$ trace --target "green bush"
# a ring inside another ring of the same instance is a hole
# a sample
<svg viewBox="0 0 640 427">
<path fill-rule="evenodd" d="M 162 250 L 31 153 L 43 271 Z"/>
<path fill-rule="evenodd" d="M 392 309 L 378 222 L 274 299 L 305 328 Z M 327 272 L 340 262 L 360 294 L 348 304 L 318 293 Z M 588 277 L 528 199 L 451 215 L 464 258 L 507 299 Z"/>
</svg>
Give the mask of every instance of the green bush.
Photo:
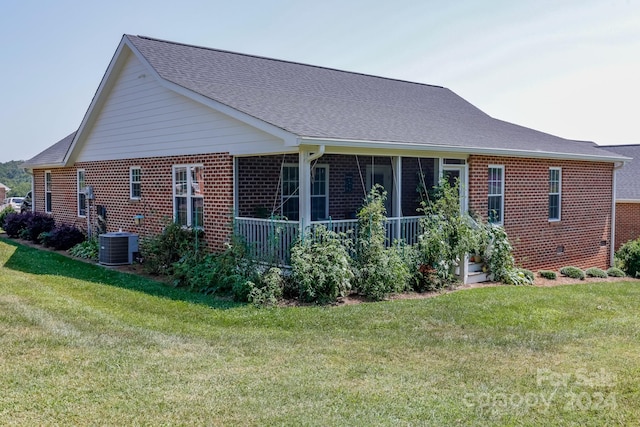
<svg viewBox="0 0 640 427">
<path fill-rule="evenodd" d="M 434 192 L 435 198 L 422 203 L 422 210 L 424 215 L 421 219 L 421 225 L 424 232 L 418 236 L 417 251 L 417 261 L 416 265 L 421 266 L 419 269 L 430 271 L 434 268 L 439 278 L 439 283 L 443 286 L 455 282 L 455 269 L 459 264 L 462 255 L 476 249 L 479 240 L 472 226 L 473 222 L 468 215 L 460 215 L 459 194 L 459 182 L 452 187 L 446 179 L 442 179 Z M 420 283 L 426 275 L 419 272 L 413 283 Z"/>
<path fill-rule="evenodd" d="M 251 281 L 247 282 L 251 290 L 248 295 L 248 301 L 259 307 L 272 307 L 277 305 L 278 301 L 282 298 L 284 286 L 284 281 L 281 270 L 275 267 L 271 267 L 260 277 L 260 281 L 258 285 Z"/>
<path fill-rule="evenodd" d="M 617 266 L 625 272 L 627 276 L 638 277 L 638 273 L 640 272 L 640 239 L 629 241 L 622 245 L 616 253 L 615 256 L 617 262 Z"/>
<path fill-rule="evenodd" d="M 382 191 L 382 187 L 376 185 L 371 190 L 364 205 L 358 213 L 358 228 L 359 232 L 356 247 L 356 254 L 354 262 L 354 281 L 357 291 L 361 294 L 374 300 L 382 300 L 390 294 L 405 291 L 412 273 L 403 256 L 403 248 L 398 245 L 387 248 L 385 243 L 386 239 L 386 231 L 385 224 L 386 220 L 384 204 L 386 197 L 386 192 Z"/>
<path fill-rule="evenodd" d="M 567 266 L 560 269 L 560 274 L 564 276 L 576 279 L 584 280 L 585 278 L 585 274 L 580 268 L 572 266 Z"/>
<path fill-rule="evenodd" d="M 196 252 L 196 239 L 197 235 L 200 231 L 189 228 L 185 228 L 173 222 L 168 222 L 165 226 L 162 233 L 152 237 L 144 239 L 141 243 L 141 252 L 144 270 L 151 274 L 164 275 L 172 275 L 174 272 L 174 265 L 182 259 L 185 259 Z"/>
<path fill-rule="evenodd" d="M 610 267 L 606 272 L 608 276 L 613 277 L 624 277 L 626 276 L 624 272 L 620 269 L 616 267 Z"/>
<path fill-rule="evenodd" d="M 514 267 L 506 271 L 501 281 L 508 285 L 530 285 L 534 282 L 534 277 L 532 272 L 528 270 Z"/>
<path fill-rule="evenodd" d="M 556 272 L 547 270 L 541 270 L 537 273 L 542 277 L 551 280 L 556 280 L 557 276 Z"/>
<path fill-rule="evenodd" d="M 586 276 L 590 277 L 601 278 L 606 278 L 608 277 L 607 273 L 603 270 L 599 268 L 593 267 L 586 269 L 585 272 Z"/>
<path fill-rule="evenodd" d="M 73 247 L 77 244 L 85 241 L 86 237 L 84 233 L 81 230 L 74 226 L 65 224 L 61 224 L 55 226 L 51 231 L 42 233 L 37 239 L 46 247 L 50 247 L 56 250 L 67 250 Z"/>
<path fill-rule="evenodd" d="M 257 280 L 258 275 L 255 263 L 247 255 L 245 246 L 237 238 L 233 238 L 223 253 L 216 253 L 191 252 L 186 254 L 179 260 L 173 264 L 173 278 L 175 286 L 185 287 L 192 291 L 208 294 L 228 295 L 233 292 L 235 300 L 246 301 L 250 290 L 245 282 Z"/>
<path fill-rule="evenodd" d="M 10 205 L 6 207 L 0 212 L 0 228 L 4 229 L 4 222 L 7 215 L 17 212 Z"/>
<path fill-rule="evenodd" d="M 99 243 L 97 238 L 93 238 L 77 244 L 70 249 L 69 248 L 69 253 L 73 256 L 80 258 L 96 261 L 98 261 L 99 255 Z"/>
<path fill-rule="evenodd" d="M 345 296 L 351 288 L 351 281 L 353 277 L 350 264 L 350 259 L 346 249 L 342 243 L 340 236 L 336 233 L 329 231 L 324 226 L 319 226 L 314 229 L 313 237 L 310 232 L 296 243 L 291 251 L 292 278 L 299 286 L 299 296 L 302 301 L 323 303 L 334 302 L 340 296 Z"/>
</svg>

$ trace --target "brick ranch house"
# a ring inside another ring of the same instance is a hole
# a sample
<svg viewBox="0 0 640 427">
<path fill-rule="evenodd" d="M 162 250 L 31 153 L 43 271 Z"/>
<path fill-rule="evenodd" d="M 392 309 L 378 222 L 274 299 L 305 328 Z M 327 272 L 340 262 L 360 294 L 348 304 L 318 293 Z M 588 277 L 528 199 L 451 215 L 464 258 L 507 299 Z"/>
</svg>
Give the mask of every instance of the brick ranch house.
<svg viewBox="0 0 640 427">
<path fill-rule="evenodd" d="M 607 146 L 607 150 L 634 159 L 625 164 L 625 167 L 616 171 L 616 190 L 615 195 L 616 199 L 615 218 L 615 250 L 619 249 L 621 245 L 630 240 L 634 240 L 640 238 L 640 159 L 640 145 L 617 145 L 615 146 Z"/>
<path fill-rule="evenodd" d="M 430 188 L 444 175 L 461 179 L 461 208 L 502 223 L 514 244 L 517 263 L 532 269 L 555 268 L 567 265 L 607 267 L 611 260 L 614 169 L 628 159 L 591 143 L 564 139 L 490 117 L 447 88 L 265 58 L 137 36 L 124 35 L 78 130 L 25 163 L 33 175 L 34 210 L 51 213 L 59 222 L 82 224 L 100 212 L 106 219 L 108 231 L 124 230 L 151 236 L 161 231 L 163 218 L 203 228 L 206 241 L 214 249 L 221 249 L 234 228 L 260 250 L 276 224 L 278 252 L 287 251 L 298 228 L 322 222 L 339 231 L 353 227 L 355 214 L 372 184 L 382 184 L 388 193 L 388 236 L 415 239 L 421 188 Z M 86 209 L 87 185 L 93 189 Z"/>
</svg>

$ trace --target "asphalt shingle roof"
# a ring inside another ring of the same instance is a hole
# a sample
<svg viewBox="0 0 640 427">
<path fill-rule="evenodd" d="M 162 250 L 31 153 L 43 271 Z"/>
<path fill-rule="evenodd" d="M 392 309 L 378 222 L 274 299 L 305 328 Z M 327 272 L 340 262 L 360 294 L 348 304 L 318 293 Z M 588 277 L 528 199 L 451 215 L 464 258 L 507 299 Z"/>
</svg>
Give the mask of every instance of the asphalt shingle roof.
<svg viewBox="0 0 640 427">
<path fill-rule="evenodd" d="M 607 150 L 633 159 L 625 164 L 623 168 L 616 170 L 616 199 L 636 200 L 640 200 L 640 145 L 618 145 L 616 146 L 606 146 Z"/>
<path fill-rule="evenodd" d="M 414 144 L 430 147 L 455 147 L 462 151 L 489 150 L 537 154 L 541 157 L 565 156 L 617 160 L 620 156 L 606 150 L 591 142 L 569 140 L 492 118 L 447 88 L 386 78 L 178 43 L 139 36 L 125 35 L 124 39 L 143 57 L 162 79 L 301 137 L 332 140 L 367 141 Z M 64 161 L 75 137 L 75 132 L 26 162 L 24 168 L 59 165 Z"/>
<path fill-rule="evenodd" d="M 77 132 L 73 132 L 64 138 L 40 153 L 25 162 L 21 166 L 25 168 L 29 168 L 35 166 L 52 166 L 61 165 L 64 161 L 66 155 Z"/>
<path fill-rule="evenodd" d="M 394 142 L 554 153 L 565 153 L 589 156 L 615 156 L 592 143 L 569 140 L 492 118 L 447 88 L 379 77 L 183 44 L 144 37 L 127 35 L 130 41 L 162 78 L 302 137 Z"/>
</svg>

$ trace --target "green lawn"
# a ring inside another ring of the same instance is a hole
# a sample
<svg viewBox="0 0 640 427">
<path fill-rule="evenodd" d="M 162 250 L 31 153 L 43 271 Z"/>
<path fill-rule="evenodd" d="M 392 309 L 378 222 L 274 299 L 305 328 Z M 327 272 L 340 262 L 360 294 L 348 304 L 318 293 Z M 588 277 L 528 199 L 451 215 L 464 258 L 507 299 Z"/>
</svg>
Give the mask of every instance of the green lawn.
<svg viewBox="0 0 640 427">
<path fill-rule="evenodd" d="M 31 425 L 372 425 L 640 425 L 640 285 L 638 281 L 553 287 L 498 287 L 467 290 L 423 300 L 408 300 L 335 307 L 302 307 L 270 309 L 213 301 L 147 280 L 27 247 L 2 239 L 0 249 L 0 424 Z"/>
</svg>

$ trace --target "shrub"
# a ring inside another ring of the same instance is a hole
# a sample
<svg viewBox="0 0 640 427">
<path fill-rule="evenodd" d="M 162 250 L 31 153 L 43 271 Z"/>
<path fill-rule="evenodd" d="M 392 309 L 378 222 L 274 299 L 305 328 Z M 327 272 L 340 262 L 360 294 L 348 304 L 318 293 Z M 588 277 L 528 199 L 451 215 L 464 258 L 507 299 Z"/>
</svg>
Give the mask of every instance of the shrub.
<svg viewBox="0 0 640 427">
<path fill-rule="evenodd" d="M 247 282 L 250 289 L 248 297 L 248 301 L 259 307 L 271 307 L 277 305 L 278 301 L 282 298 L 284 285 L 284 280 L 282 275 L 282 271 L 278 268 L 272 267 L 261 276 L 260 281 L 257 285 L 251 281 Z"/>
<path fill-rule="evenodd" d="M 556 272 L 547 270 L 541 270 L 537 273 L 542 277 L 551 280 L 556 280 L 557 276 Z"/>
<path fill-rule="evenodd" d="M 27 216 L 26 226 L 27 234 L 26 239 L 32 241 L 41 243 L 38 239 L 41 233 L 45 233 L 49 232 L 53 229 L 55 225 L 55 221 L 53 217 L 47 214 L 39 212 L 26 212 L 21 214 Z"/>
<path fill-rule="evenodd" d="M 245 282 L 250 281 L 255 281 L 259 279 L 255 263 L 246 255 L 246 248 L 238 239 L 233 238 L 223 253 L 209 253 L 205 254 L 193 252 L 187 253 L 179 260 L 173 264 L 173 273 L 174 285 L 185 287 L 192 291 L 208 294 L 225 294 L 234 293 L 235 300 L 246 301 L 250 289 Z"/>
<path fill-rule="evenodd" d="M 560 269 L 560 274 L 564 276 L 576 279 L 584 280 L 585 278 L 585 274 L 580 268 L 572 266 L 567 266 Z"/>
<path fill-rule="evenodd" d="M 149 274 L 166 275 L 172 275 L 174 271 L 174 264 L 189 255 L 196 252 L 195 242 L 197 234 L 201 231 L 189 228 L 185 228 L 173 222 L 169 222 L 165 226 L 162 233 L 157 235 L 143 240 L 141 246 L 141 252 L 144 268 Z"/>
<path fill-rule="evenodd" d="M 336 233 L 329 231 L 324 226 L 319 226 L 314 229 L 314 236 L 307 234 L 295 244 L 291 251 L 292 279 L 298 283 L 300 300 L 307 302 L 317 302 L 322 303 L 333 302 L 340 296 L 345 296 L 351 288 L 351 281 L 353 277 L 350 264 L 350 259 L 346 249 L 342 244 L 340 236 Z"/>
<path fill-rule="evenodd" d="M 490 276 L 493 280 L 510 284 L 510 283 L 519 282 L 518 278 L 519 276 L 515 266 L 515 261 L 512 254 L 513 248 L 503 227 L 490 224 L 485 224 L 484 229 L 487 234 L 489 243 L 485 249 L 484 257 L 490 273 Z"/>
<path fill-rule="evenodd" d="M 5 207 L 0 213 L 0 228 L 4 229 L 4 223 L 5 219 L 9 214 L 16 213 L 12 206 L 8 205 L 10 206 Z"/>
<path fill-rule="evenodd" d="M 440 284 L 444 285 L 455 281 L 455 268 L 459 263 L 461 255 L 476 249 L 479 240 L 472 227 L 473 221 L 467 215 L 460 215 L 459 194 L 459 183 L 451 186 L 447 180 L 443 178 L 440 182 L 435 192 L 436 198 L 422 203 L 422 210 L 425 216 L 420 220 L 424 232 L 418 236 L 417 250 L 418 254 L 417 265 L 426 265 L 425 269 L 435 268 Z M 418 275 L 414 282 L 420 282 L 424 276 Z"/>
<path fill-rule="evenodd" d="M 610 267 L 606 272 L 608 276 L 613 277 L 625 277 L 625 272 L 620 269 L 616 267 Z"/>
<path fill-rule="evenodd" d="M 4 221 L 3 228 L 9 237 L 14 238 L 18 238 L 23 231 L 27 229 L 27 221 L 31 214 L 30 212 L 26 212 L 22 214 L 16 213 L 10 213 L 6 215 Z"/>
<path fill-rule="evenodd" d="M 607 278 L 608 277 L 607 273 L 603 270 L 599 268 L 593 267 L 586 269 L 585 271 L 585 275 L 589 277 L 603 278 Z"/>
<path fill-rule="evenodd" d="M 411 274 L 409 268 L 402 255 L 402 248 L 398 245 L 388 248 L 386 246 L 386 230 L 385 226 L 386 218 L 384 204 L 386 197 L 386 192 L 382 191 L 382 187 L 376 185 L 370 191 L 363 207 L 358 213 L 358 227 L 359 233 L 356 248 L 356 255 L 354 264 L 354 280 L 355 286 L 359 293 L 374 300 L 382 300 L 392 293 L 404 291 L 407 287 Z"/>
<path fill-rule="evenodd" d="M 69 251 L 71 255 L 76 257 L 96 261 L 98 261 L 99 257 L 99 243 L 97 238 L 91 238 L 93 239 L 86 240 L 73 246 Z"/>
<path fill-rule="evenodd" d="M 84 241 L 86 237 L 82 231 L 76 227 L 71 225 L 61 224 L 52 229 L 51 231 L 42 233 L 42 237 L 39 237 L 39 239 L 45 247 L 51 247 L 57 250 L 67 250 Z"/>
<path fill-rule="evenodd" d="M 640 270 L 640 239 L 629 241 L 623 244 L 618 250 L 615 255 L 618 266 L 628 275 L 632 277 L 637 277 Z"/>
</svg>

